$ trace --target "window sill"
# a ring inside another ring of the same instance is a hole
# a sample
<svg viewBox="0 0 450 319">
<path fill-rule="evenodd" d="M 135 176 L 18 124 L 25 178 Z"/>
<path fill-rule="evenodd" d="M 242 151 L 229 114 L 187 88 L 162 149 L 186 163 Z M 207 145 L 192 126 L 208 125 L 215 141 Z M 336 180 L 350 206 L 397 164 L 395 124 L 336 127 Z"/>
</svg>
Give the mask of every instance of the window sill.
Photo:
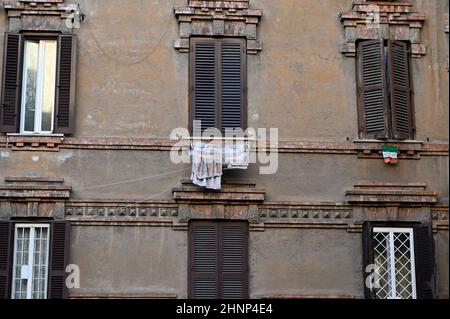
<svg viewBox="0 0 450 319">
<path fill-rule="evenodd" d="M 59 146 L 64 140 L 64 135 L 60 134 L 23 134 L 14 133 L 6 135 L 7 140 L 6 145 L 8 149 L 10 146 L 13 151 L 48 151 L 59 152 Z"/>
<path fill-rule="evenodd" d="M 395 146 L 399 146 L 399 159 L 410 159 L 415 160 L 420 159 L 420 153 L 422 149 L 424 142 L 419 140 L 389 140 L 361 139 L 356 139 L 352 142 L 356 145 L 356 149 L 358 152 L 358 158 L 365 159 L 379 159 L 383 158 L 382 149 L 383 145 Z"/>
</svg>

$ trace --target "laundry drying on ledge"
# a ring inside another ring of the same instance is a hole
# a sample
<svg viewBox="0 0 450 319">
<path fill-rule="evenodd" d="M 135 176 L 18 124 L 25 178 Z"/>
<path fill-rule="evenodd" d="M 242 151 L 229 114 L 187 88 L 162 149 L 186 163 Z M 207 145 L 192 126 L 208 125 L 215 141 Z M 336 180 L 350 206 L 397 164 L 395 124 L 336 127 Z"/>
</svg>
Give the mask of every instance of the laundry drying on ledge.
<svg viewBox="0 0 450 319">
<path fill-rule="evenodd" d="M 250 154 L 250 149 L 248 145 L 243 143 L 231 144 L 219 145 L 212 143 L 197 142 L 192 145 L 191 155 L 192 153 L 192 170 L 191 179 L 194 184 L 208 189 L 221 190 L 221 179 L 223 174 L 223 170 L 234 169 L 248 169 Z"/>
</svg>

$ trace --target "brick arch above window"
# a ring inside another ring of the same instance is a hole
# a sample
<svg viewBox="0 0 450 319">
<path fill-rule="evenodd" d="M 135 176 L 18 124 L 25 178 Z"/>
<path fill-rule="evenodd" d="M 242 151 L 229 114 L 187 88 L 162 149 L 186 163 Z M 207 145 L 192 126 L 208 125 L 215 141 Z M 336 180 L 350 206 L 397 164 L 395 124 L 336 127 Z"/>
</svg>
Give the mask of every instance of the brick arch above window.
<svg viewBox="0 0 450 319">
<path fill-rule="evenodd" d="M 228 37 L 243 37 L 247 39 L 247 54 L 258 54 L 262 49 L 262 44 L 257 33 L 257 26 L 263 14 L 263 10 L 255 9 L 250 9 L 250 0 L 232 0 L 218 1 L 188 0 L 188 7 L 183 7 L 175 8 L 174 12 L 179 24 L 179 37 L 175 42 L 175 48 L 182 53 L 188 53 L 190 49 L 190 42 L 189 40 L 191 36 Z"/>
<path fill-rule="evenodd" d="M 391 40 L 410 41 L 411 45 L 411 51 L 412 57 L 419 58 L 426 54 L 426 46 L 422 43 L 421 32 L 425 19 L 425 15 L 414 11 L 413 4 L 409 1 L 366 1 L 358 0 L 353 2 L 351 11 L 340 13 L 340 18 L 345 30 L 345 41 L 342 47 L 342 53 L 349 57 L 356 57 L 356 41 L 361 40 L 388 39 Z"/>
</svg>

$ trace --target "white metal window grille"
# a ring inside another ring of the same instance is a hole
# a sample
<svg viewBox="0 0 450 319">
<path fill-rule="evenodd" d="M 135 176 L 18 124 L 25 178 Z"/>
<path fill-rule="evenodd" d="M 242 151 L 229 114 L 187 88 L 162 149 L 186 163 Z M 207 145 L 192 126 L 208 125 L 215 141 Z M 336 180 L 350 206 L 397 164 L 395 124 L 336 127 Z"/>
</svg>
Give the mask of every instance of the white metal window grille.
<svg viewBox="0 0 450 319">
<path fill-rule="evenodd" d="M 376 298 L 381 299 L 417 299 L 416 292 L 414 253 L 413 228 L 373 228 L 375 271 L 375 279 L 377 286 L 375 293 Z"/>
<path fill-rule="evenodd" d="M 49 224 L 18 224 L 15 226 L 14 255 L 12 293 L 11 299 L 47 299 L 48 266 L 49 244 Z"/>
</svg>

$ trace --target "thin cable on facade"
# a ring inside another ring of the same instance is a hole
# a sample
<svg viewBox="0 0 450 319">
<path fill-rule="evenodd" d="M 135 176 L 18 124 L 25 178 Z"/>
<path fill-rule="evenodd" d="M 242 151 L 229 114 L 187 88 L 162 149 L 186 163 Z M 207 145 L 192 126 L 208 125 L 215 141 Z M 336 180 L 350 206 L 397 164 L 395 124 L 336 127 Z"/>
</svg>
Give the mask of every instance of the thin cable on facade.
<svg viewBox="0 0 450 319">
<path fill-rule="evenodd" d="M 186 169 L 182 169 L 156 175 L 150 175 L 135 179 L 118 182 L 107 184 L 92 186 L 85 187 L 74 189 L 72 190 L 75 191 L 88 190 L 101 188 L 118 185 L 126 184 L 145 180 L 153 178 L 161 177 L 165 176 L 179 172 L 188 170 L 191 168 L 184 168 Z"/>
</svg>

